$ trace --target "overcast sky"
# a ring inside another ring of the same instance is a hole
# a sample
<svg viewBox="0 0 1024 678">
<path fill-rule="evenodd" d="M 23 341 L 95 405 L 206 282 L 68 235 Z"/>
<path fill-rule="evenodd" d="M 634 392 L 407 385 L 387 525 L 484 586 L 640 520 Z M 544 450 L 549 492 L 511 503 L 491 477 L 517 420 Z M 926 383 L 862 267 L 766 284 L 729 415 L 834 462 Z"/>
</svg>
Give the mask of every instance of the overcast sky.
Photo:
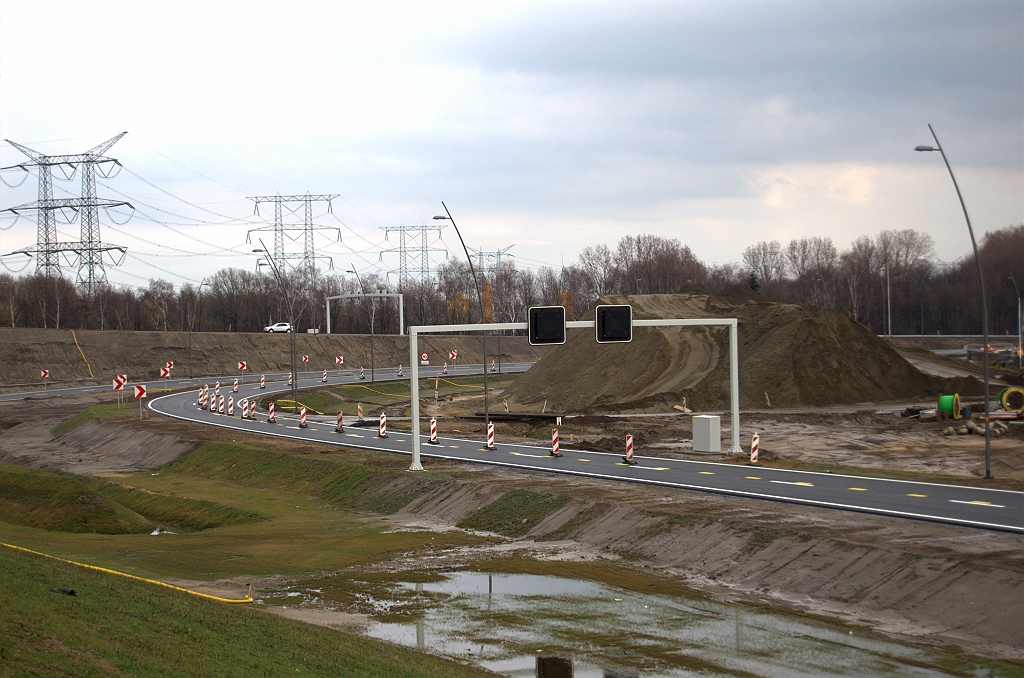
<svg viewBox="0 0 1024 678">
<path fill-rule="evenodd" d="M 342 241 L 325 231 L 319 242 L 340 269 L 396 266 L 379 226 L 430 223 L 446 201 L 470 246 L 493 250 L 511 245 L 522 266 L 571 264 L 584 246 L 645 232 L 679 239 L 708 263 L 736 262 L 753 241 L 824 235 L 843 249 L 858 236 L 911 227 L 933 235 L 940 260 L 953 260 L 971 247 L 956 196 L 939 154 L 912 152 L 915 145 L 933 143 L 926 124 L 933 124 L 956 172 L 979 235 L 1024 220 L 1024 3 L 1010 2 L 807 2 L 323 3 L 0 2 L 0 135 L 50 154 L 81 152 L 126 129 L 130 133 L 108 152 L 128 170 L 99 184 L 100 197 L 128 197 L 138 209 L 130 222 L 118 227 L 128 213 L 101 214 L 104 240 L 129 246 L 130 259 L 107 272 L 112 282 L 138 285 L 155 276 L 180 284 L 229 265 L 254 268 L 245 230 L 264 224 L 271 211 L 254 218 L 251 194 L 337 193 L 332 215 L 317 207 L 317 223 L 339 229 Z M 0 251 L 34 245 L 34 217 L 0 220 Z M 36 199 L 36 179 L 32 175 L 18 190 L 0 186 L 0 209 Z M 78 181 L 55 181 L 57 198 L 79 193 Z M 2 165 L 21 163 L 23 155 L 3 143 Z M 62 237 L 77 239 L 77 224 L 60 226 Z M 442 246 L 459 248 L 454 233 L 445 231 Z M 7 182 L 21 181 L 18 172 L 4 172 Z"/>
</svg>

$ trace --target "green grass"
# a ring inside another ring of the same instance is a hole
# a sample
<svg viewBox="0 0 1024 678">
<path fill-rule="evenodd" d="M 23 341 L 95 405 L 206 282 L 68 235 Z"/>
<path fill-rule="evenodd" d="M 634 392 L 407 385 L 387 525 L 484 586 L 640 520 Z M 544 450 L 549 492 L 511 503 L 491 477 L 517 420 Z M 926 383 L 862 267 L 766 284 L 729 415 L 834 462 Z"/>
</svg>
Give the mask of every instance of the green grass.
<svg viewBox="0 0 1024 678">
<path fill-rule="evenodd" d="M 550 513 L 562 507 L 569 501 L 568 497 L 537 493 L 527 490 L 515 489 L 504 494 L 498 499 L 470 515 L 458 524 L 459 527 L 496 533 L 511 537 L 520 536 L 528 532 Z"/>
<path fill-rule="evenodd" d="M 66 434 L 85 423 L 94 419 L 105 419 L 132 412 L 131 408 L 120 407 L 115 403 L 104 403 L 95 405 L 65 420 L 51 429 L 51 434 L 54 438 L 58 438 Z"/>
<path fill-rule="evenodd" d="M 0 464 L 0 514 L 5 522 L 54 531 L 117 534 L 146 532 L 153 529 L 153 524 L 143 516 L 93 491 L 79 478 L 67 473 L 39 471 L 7 464 Z"/>
<path fill-rule="evenodd" d="M 370 639 L 278 617 L 252 606 L 228 605 L 0 547 L 0 669 L 4 676 L 60 675 L 89 676 L 133 675 L 192 676 L 312 675 L 317 676 L 393 676 L 453 678 L 488 675 L 484 670 Z M 51 592 L 53 587 L 72 587 L 76 597 Z"/>
<path fill-rule="evenodd" d="M 239 510 L 208 501 L 201 501 L 140 490 L 117 483 L 110 483 L 62 472 L 36 470 L 0 463 L 0 514 L 5 522 L 53 531 L 108 534 L 126 534 L 151 532 L 157 524 L 183 530 L 198 530 L 263 521 L 264 517 L 255 512 Z"/>
</svg>

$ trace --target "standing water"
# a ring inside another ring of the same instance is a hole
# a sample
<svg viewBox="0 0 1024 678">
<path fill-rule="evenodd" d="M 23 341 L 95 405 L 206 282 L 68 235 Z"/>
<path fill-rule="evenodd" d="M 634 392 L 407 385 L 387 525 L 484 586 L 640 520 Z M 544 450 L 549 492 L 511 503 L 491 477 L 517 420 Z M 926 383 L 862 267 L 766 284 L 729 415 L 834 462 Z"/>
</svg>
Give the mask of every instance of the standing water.
<svg viewBox="0 0 1024 678">
<path fill-rule="evenodd" d="M 748 606 L 719 603 L 702 598 L 683 598 L 635 593 L 589 581 L 547 576 L 451 572 L 434 582 L 361 582 L 356 578 L 326 578 L 282 590 L 264 602 L 333 608 L 367 612 L 371 620 L 364 633 L 386 641 L 470 661 L 510 677 L 569 676 L 576 678 L 642 678 L 722 675 L 791 676 L 913 676 L 990 675 L 954 653 L 899 643 L 839 625 Z"/>
</svg>

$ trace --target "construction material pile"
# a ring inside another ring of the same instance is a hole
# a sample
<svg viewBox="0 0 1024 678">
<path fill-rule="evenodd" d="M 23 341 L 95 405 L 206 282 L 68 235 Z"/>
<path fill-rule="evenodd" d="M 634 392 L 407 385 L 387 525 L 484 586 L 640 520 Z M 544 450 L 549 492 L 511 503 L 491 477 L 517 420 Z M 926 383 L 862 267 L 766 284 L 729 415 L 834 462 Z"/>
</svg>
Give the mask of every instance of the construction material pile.
<svg viewBox="0 0 1024 678">
<path fill-rule="evenodd" d="M 698 285 L 688 285 L 682 293 L 671 295 L 612 295 L 601 298 L 599 304 L 632 304 L 635 319 L 738 317 L 740 404 L 743 409 L 785 408 L 880 402 L 912 398 L 930 399 L 944 393 L 981 394 L 981 383 L 969 378 L 947 379 L 925 374 L 903 359 L 890 345 L 840 310 L 767 301 L 746 288 L 732 287 L 717 297 Z M 592 330 L 569 330 L 566 344 L 554 347 L 503 394 L 516 410 L 574 413 L 665 412 L 684 401 L 695 411 L 725 409 L 729 404 L 728 328 L 635 328 L 631 344 L 597 344 Z M 594 319 L 593 308 L 583 319 Z"/>
</svg>

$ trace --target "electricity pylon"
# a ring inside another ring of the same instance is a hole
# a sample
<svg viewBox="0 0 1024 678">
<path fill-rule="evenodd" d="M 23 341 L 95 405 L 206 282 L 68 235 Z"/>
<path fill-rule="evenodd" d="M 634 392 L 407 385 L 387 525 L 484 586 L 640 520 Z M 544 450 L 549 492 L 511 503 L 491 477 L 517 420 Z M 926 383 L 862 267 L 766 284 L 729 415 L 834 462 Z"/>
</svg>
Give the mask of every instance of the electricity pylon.
<svg viewBox="0 0 1024 678">
<path fill-rule="evenodd" d="M 115 251 L 122 254 L 120 261 L 112 259 L 113 266 L 123 262 L 126 247 L 102 244 L 98 212 L 100 207 L 107 208 L 122 206 L 133 208 L 129 202 L 97 198 L 96 192 L 96 170 L 106 179 L 115 176 L 121 166 L 117 160 L 103 155 L 128 132 L 124 132 L 81 154 L 49 156 L 7 139 L 9 143 L 28 157 L 30 161 L 2 169 L 19 168 L 27 172 L 29 167 L 36 167 L 39 176 L 37 201 L 9 208 L 3 211 L 18 214 L 22 211 L 37 211 L 37 244 L 35 248 L 28 248 L 14 252 L 36 256 L 37 271 L 51 277 L 60 273 L 60 254 L 76 256 L 78 271 L 75 285 L 91 298 L 99 285 L 107 281 L 102 254 Z M 79 169 L 82 175 L 82 189 L 80 198 L 53 199 L 52 167 L 60 167 L 66 180 L 71 180 Z M 78 215 L 80 222 L 80 241 L 58 242 L 56 228 L 56 211 L 70 210 Z M 105 172 L 102 168 L 109 165 L 110 169 Z"/>
</svg>

